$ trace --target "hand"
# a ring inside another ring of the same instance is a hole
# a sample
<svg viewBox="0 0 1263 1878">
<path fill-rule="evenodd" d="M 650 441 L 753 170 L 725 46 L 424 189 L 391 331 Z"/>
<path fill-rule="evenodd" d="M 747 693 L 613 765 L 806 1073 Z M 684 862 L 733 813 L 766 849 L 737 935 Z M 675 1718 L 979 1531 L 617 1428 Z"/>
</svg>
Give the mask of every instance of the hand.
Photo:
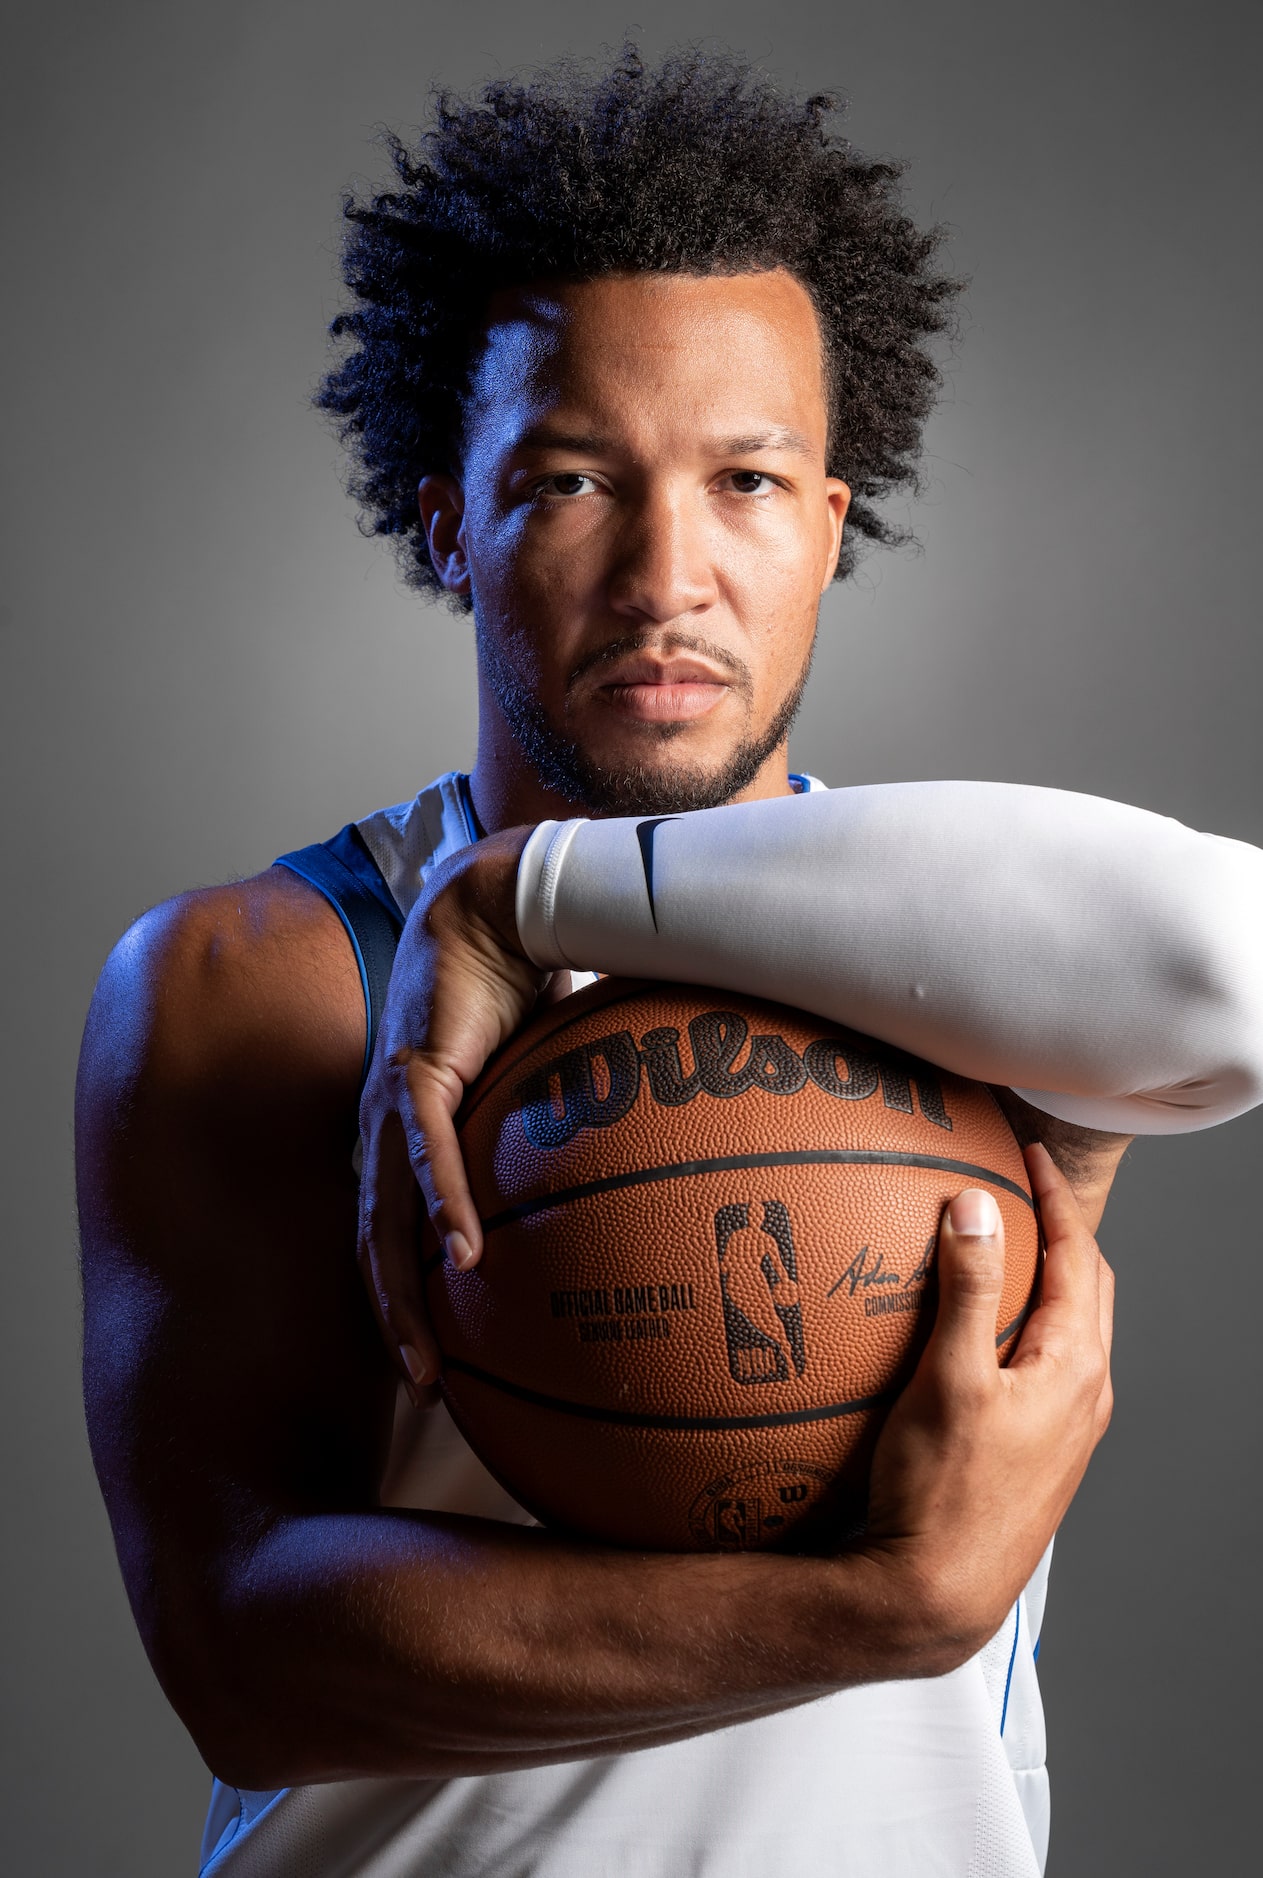
<svg viewBox="0 0 1263 1878">
<path fill-rule="evenodd" d="M 923 1631 L 928 1673 L 937 1673 L 936 1657 L 949 1669 L 994 1635 L 1057 1529 L 1111 1417 L 1110 1370 L 1114 1284 L 1069 1186 L 1040 1143 L 1024 1151 L 1047 1242 L 1040 1297 L 1006 1369 L 995 1361 L 995 1327 L 1003 1273 L 1003 1234 L 997 1211 L 984 1217 L 985 1193 L 965 1192 L 950 1203 L 940 1232 L 938 1259 L 939 1306 L 933 1332 L 911 1381 L 892 1410 L 875 1451 L 867 1531 L 860 1545 L 886 1582 L 885 1603 L 893 1624 L 906 1612 Z"/>
<path fill-rule="evenodd" d="M 453 1121 L 466 1089 L 534 1006 L 547 977 L 528 961 L 518 941 L 514 909 L 517 866 L 530 829 L 522 827 L 502 831 L 461 852 L 436 872 L 405 924 L 359 1114 L 363 1147 L 358 1245 L 360 1266 L 391 1354 L 401 1369 L 414 1402 L 437 1380 L 441 1363 L 424 1304 L 418 1262 L 421 1190 L 433 1234 L 456 1266 L 467 1270 L 482 1253 L 482 1231 L 467 1181 Z"/>
</svg>

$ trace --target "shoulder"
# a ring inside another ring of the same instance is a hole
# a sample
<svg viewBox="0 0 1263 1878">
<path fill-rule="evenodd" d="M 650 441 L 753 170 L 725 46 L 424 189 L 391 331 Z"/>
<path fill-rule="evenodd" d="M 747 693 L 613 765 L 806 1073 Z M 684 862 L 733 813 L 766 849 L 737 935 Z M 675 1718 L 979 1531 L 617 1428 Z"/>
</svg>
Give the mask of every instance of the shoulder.
<svg viewBox="0 0 1263 1878">
<path fill-rule="evenodd" d="M 320 1071 L 319 1082 L 344 1085 L 347 1100 L 354 1105 L 364 1044 L 364 1009 L 355 962 L 337 916 L 322 897 L 286 869 L 273 867 L 250 879 L 180 895 L 147 911 L 118 941 L 102 970 L 88 1017 L 80 1077 L 80 1099 L 96 1088 L 124 1089 L 141 1078 L 161 1084 L 168 1094 L 238 1090 L 242 1082 L 260 1078 L 273 1086 Z"/>
</svg>

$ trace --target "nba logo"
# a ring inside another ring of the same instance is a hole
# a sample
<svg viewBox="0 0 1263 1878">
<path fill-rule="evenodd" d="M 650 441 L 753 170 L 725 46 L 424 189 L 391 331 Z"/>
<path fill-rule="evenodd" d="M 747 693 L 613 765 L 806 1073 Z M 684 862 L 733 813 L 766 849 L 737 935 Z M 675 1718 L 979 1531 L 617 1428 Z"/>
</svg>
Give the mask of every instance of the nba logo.
<svg viewBox="0 0 1263 1878">
<path fill-rule="evenodd" d="M 761 1227 L 751 1227 L 749 1204 L 740 1201 L 719 1208 L 714 1222 L 729 1369 L 734 1380 L 744 1385 L 783 1382 L 804 1374 L 805 1352 L 794 1248 L 788 1210 L 780 1200 L 764 1201 Z"/>
<path fill-rule="evenodd" d="M 722 1545 L 743 1548 L 754 1541 L 758 1535 L 758 1502 L 751 1503 L 744 1499 L 724 1499 L 715 1501 L 713 1518 L 716 1541 Z"/>
<path fill-rule="evenodd" d="M 785 1524 L 785 1516 L 762 1496 L 746 1495 L 740 1498 L 728 1497 L 716 1500 L 713 1510 L 713 1534 L 716 1545 L 728 1549 L 745 1549 L 758 1546 L 766 1540 L 775 1538 Z"/>
<path fill-rule="evenodd" d="M 788 1459 L 723 1477 L 711 1483 L 698 1497 L 690 1510 L 690 1524 L 695 1544 L 731 1552 L 776 1543 L 827 1502 L 831 1483 L 830 1469 Z"/>
</svg>

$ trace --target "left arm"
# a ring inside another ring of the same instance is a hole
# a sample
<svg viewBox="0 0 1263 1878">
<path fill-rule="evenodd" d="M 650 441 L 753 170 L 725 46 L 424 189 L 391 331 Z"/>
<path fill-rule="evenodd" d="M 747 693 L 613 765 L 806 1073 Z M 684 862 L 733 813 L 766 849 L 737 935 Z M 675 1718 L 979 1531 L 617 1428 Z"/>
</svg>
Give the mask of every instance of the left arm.
<svg viewBox="0 0 1263 1878">
<path fill-rule="evenodd" d="M 1183 1132 L 1227 1120 L 1263 1100 L 1263 852 L 1245 843 L 1204 834 L 1139 808 L 1064 791 L 976 782 L 929 782 L 860 787 L 740 804 L 650 822 L 627 819 L 541 824 L 525 847 L 518 876 L 516 926 L 523 950 L 544 969 L 568 966 L 716 986 L 794 1005 L 899 1046 L 963 1076 L 1012 1087 L 1036 1109 L 1086 1129 L 1130 1134 Z"/>
</svg>

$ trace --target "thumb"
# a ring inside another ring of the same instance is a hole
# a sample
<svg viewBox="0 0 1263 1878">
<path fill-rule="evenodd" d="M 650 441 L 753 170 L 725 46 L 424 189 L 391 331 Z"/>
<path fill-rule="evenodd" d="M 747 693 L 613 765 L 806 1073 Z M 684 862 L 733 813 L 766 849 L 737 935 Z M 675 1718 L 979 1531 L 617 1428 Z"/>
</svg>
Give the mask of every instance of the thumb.
<svg viewBox="0 0 1263 1878">
<path fill-rule="evenodd" d="M 999 1209 L 992 1195 L 981 1189 L 967 1189 L 950 1200 L 940 1226 L 937 1261 L 938 1287 L 937 1313 L 927 1356 L 947 1362 L 960 1374 L 969 1369 L 988 1377 L 998 1373 L 995 1339 L 1004 1272 L 1004 1233 Z"/>
</svg>

